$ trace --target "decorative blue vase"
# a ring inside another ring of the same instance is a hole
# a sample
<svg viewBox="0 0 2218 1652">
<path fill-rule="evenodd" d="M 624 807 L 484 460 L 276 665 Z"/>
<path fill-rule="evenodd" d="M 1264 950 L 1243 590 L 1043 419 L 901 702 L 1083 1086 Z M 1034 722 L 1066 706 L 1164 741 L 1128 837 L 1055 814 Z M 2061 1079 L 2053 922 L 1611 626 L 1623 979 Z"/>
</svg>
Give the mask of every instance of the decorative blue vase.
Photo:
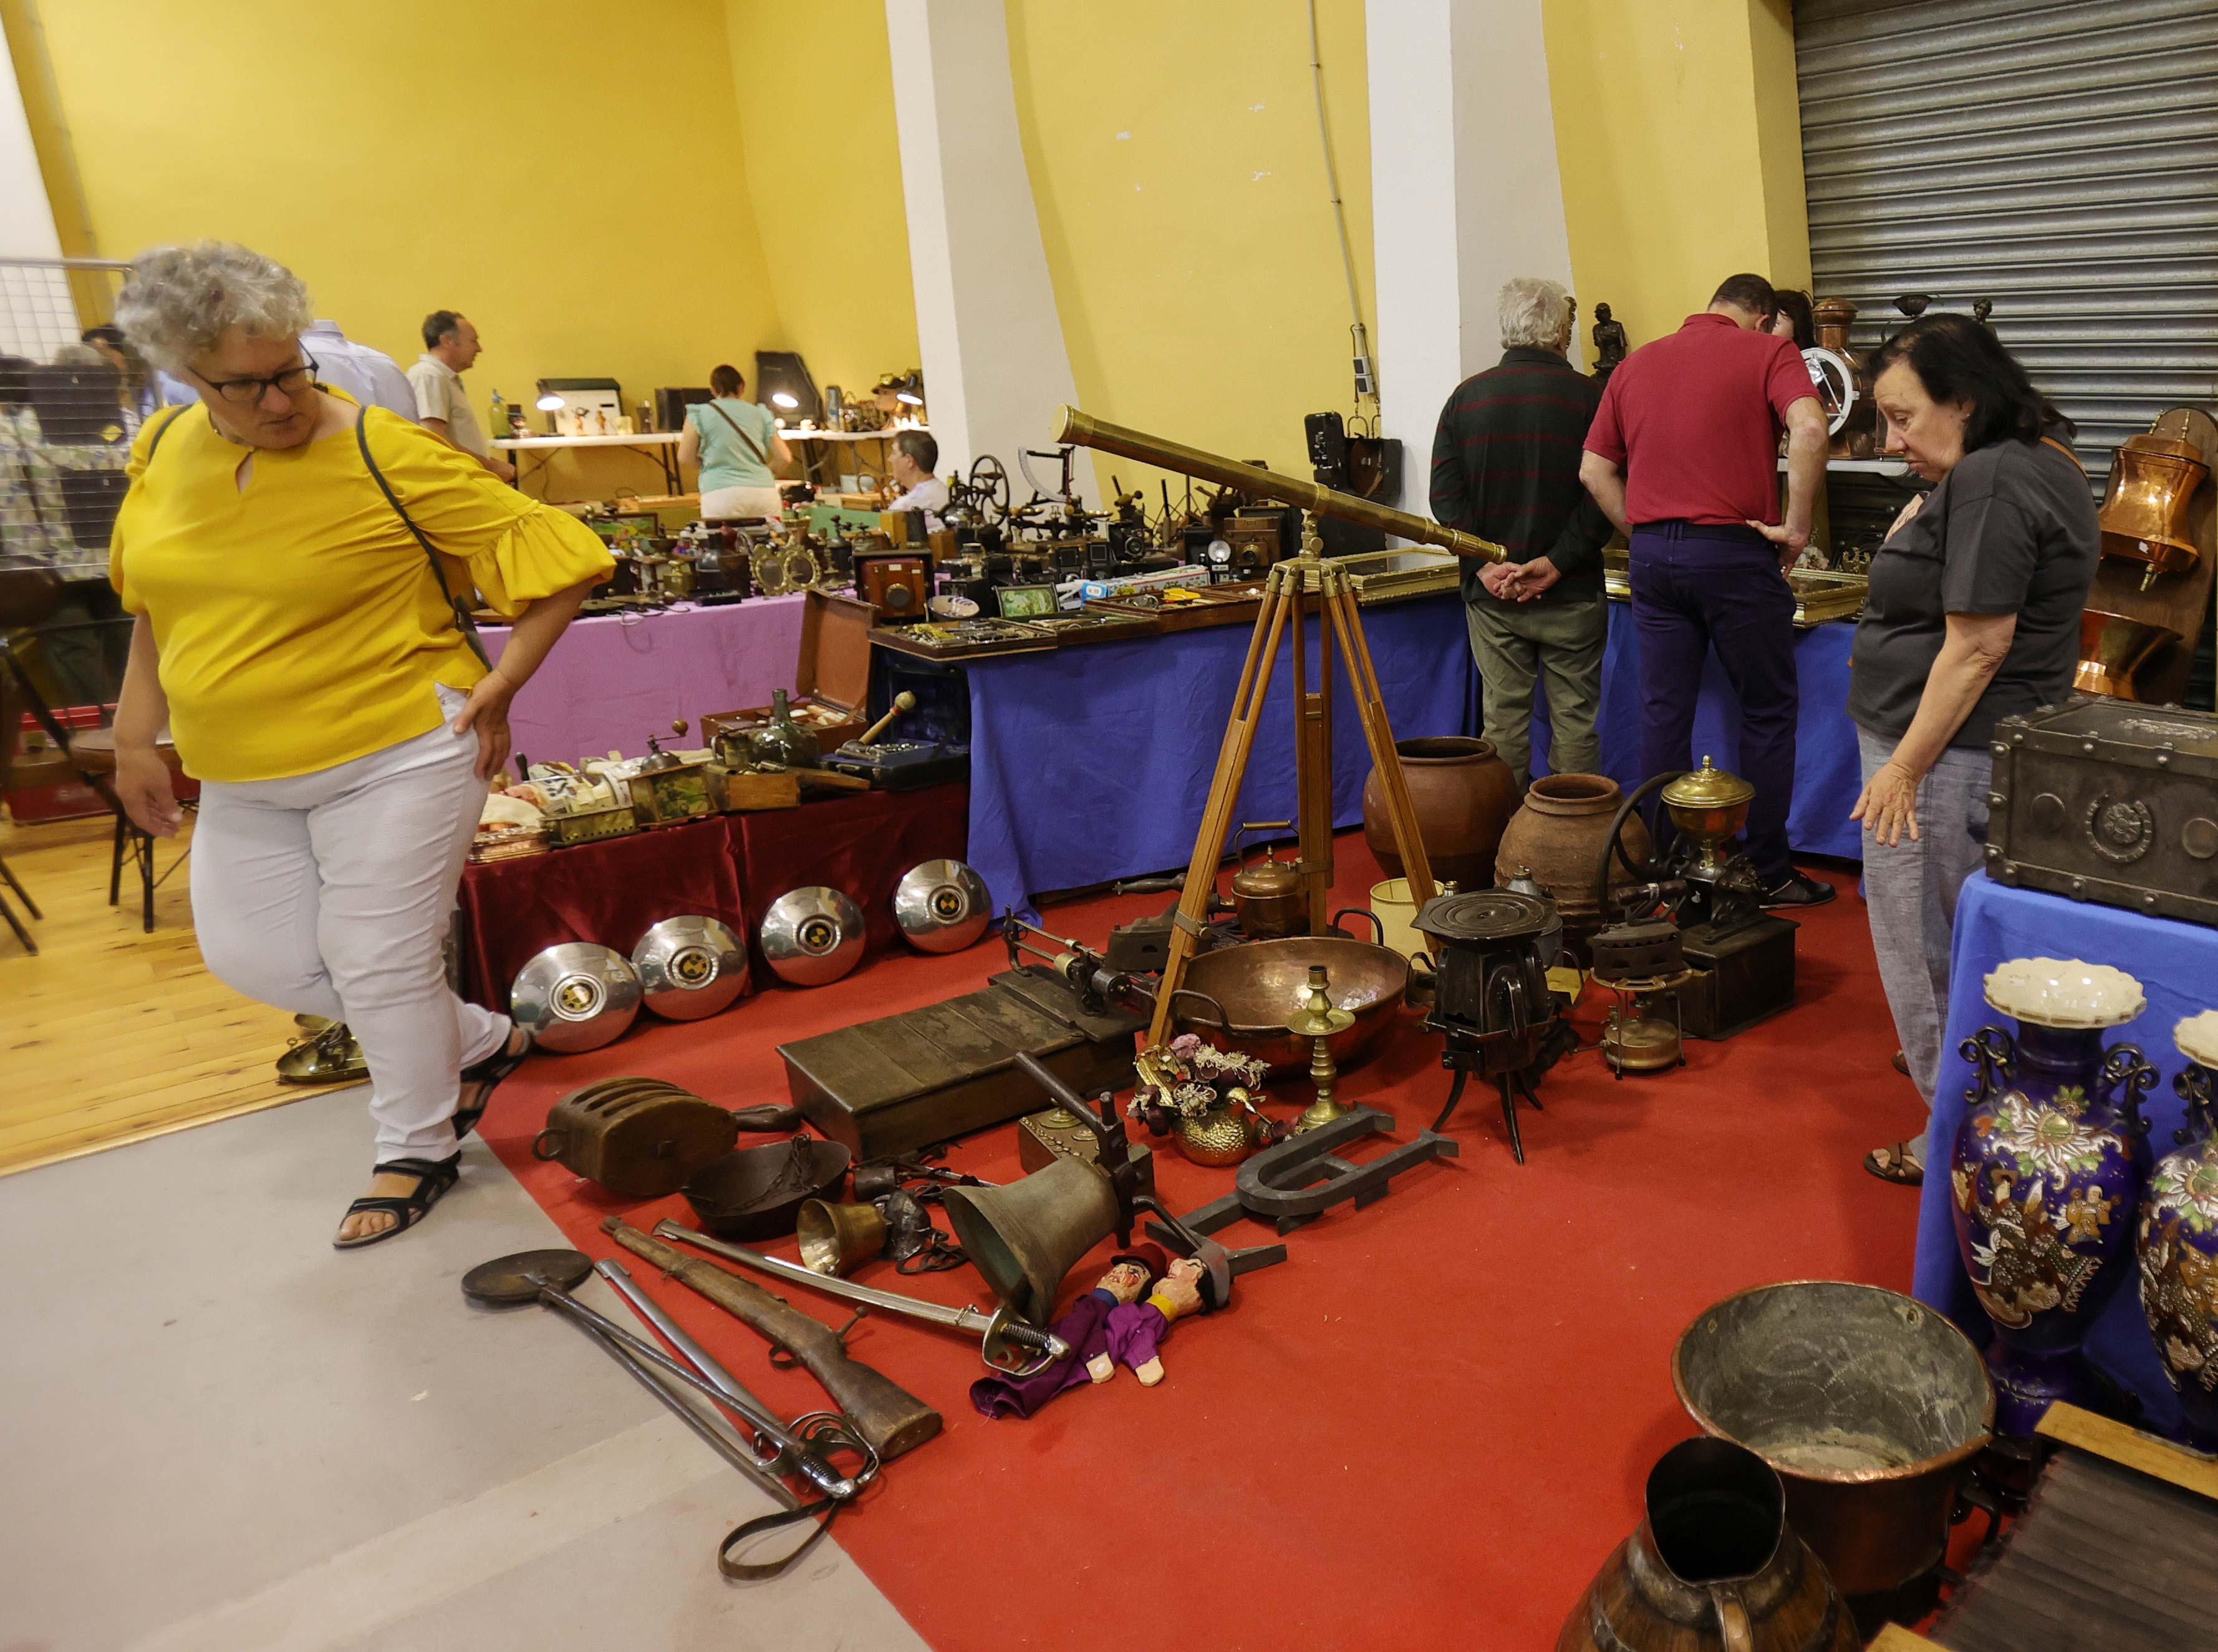
<svg viewBox="0 0 2218 1652">
<path fill-rule="evenodd" d="M 2184 1419 L 2184 1443 L 2203 1452 L 2218 1452 L 2218 1011 L 2207 1011 L 2177 1023 L 2174 1040 L 2190 1063 L 2174 1080 L 2175 1091 L 2188 1103 L 2187 1124 L 2174 1135 L 2180 1147 L 2156 1164 L 2141 1203 L 2138 1235 L 2140 1297 L 2160 1363 L 2179 1398 Z"/>
<path fill-rule="evenodd" d="M 2128 1271 L 2136 1207 L 2148 1171 L 2147 1127 L 2138 1109 L 2159 1075 L 2138 1046 L 2103 1045 L 2103 1030 L 2134 1020 L 2147 1002 L 2138 982 L 2110 966 L 2035 958 L 2005 962 L 1986 979 L 1986 1002 L 2019 1023 L 2016 1039 L 1998 1027 L 1985 1027 L 1961 1046 L 1979 1073 L 1951 1154 L 1952 1202 L 1960 1250 L 1978 1298 L 1997 1332 L 1986 1359 L 1997 1391 L 1997 1432 L 2029 1437 L 2051 1402 L 2081 1399 L 2086 1384 L 2079 1351 L 2085 1334 Z"/>
</svg>

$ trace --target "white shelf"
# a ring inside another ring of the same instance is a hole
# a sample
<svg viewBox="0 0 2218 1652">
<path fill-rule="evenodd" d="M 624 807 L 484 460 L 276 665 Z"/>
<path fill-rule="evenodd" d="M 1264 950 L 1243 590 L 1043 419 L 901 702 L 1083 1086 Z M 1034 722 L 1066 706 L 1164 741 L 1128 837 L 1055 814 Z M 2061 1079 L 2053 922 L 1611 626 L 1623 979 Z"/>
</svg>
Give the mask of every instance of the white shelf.
<svg viewBox="0 0 2218 1652">
<path fill-rule="evenodd" d="M 1831 473 L 1862 474 L 1893 476 L 1907 474 L 1907 465 L 1903 460 L 1890 458 L 1829 458 L 1825 469 Z M 1777 463 L 1777 469 L 1783 474 L 1788 469 L 1788 461 L 1782 456 Z"/>
<path fill-rule="evenodd" d="M 622 446 L 638 447 L 677 444 L 682 438 L 679 432 L 647 432 L 627 435 L 551 436 L 499 438 L 490 443 L 493 448 L 511 450 Z"/>
</svg>

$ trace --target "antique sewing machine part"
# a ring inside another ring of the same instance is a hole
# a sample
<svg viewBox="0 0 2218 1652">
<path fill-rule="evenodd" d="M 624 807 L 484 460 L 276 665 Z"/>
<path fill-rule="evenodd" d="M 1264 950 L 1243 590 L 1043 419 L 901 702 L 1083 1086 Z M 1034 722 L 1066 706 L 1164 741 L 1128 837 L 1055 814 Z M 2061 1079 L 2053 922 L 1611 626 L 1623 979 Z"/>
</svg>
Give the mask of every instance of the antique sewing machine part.
<svg viewBox="0 0 2218 1652">
<path fill-rule="evenodd" d="M 1347 1114 L 1350 1110 L 1333 1096 L 1337 1070 L 1330 1051 L 1329 1039 L 1354 1024 L 1356 1016 L 1352 1010 L 1334 1008 L 1328 995 L 1328 966 L 1319 963 L 1310 967 L 1308 993 L 1303 1006 L 1287 1022 L 1290 1033 L 1314 1040 L 1310 1074 L 1317 1096 L 1297 1119 L 1292 1128 L 1297 1135 L 1318 1128 Z"/>
</svg>

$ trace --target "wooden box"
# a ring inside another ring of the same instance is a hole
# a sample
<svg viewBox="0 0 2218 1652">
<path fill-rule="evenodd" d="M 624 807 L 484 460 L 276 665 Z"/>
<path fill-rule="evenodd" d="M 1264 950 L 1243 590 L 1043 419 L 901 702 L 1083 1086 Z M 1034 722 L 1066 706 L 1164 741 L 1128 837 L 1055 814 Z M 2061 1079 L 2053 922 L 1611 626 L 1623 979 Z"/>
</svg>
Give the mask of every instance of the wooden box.
<svg viewBox="0 0 2218 1652">
<path fill-rule="evenodd" d="M 752 811 L 797 807 L 800 801 L 800 778 L 797 773 L 788 770 L 768 773 L 744 770 L 728 770 L 718 767 L 711 771 L 721 776 L 721 807 L 728 811 Z"/>
<path fill-rule="evenodd" d="M 1018 1051 L 1029 1052 L 1081 1094 L 1131 1086 L 1139 1018 L 1117 1011 L 1097 1016 L 1084 1011 L 1063 984 L 1021 971 L 993 975 L 987 988 L 930 1006 L 781 1045 L 791 1096 L 810 1124 L 862 1160 L 902 1154 L 1039 1110 L 1043 1094 L 1013 1062 Z"/>
<path fill-rule="evenodd" d="M 1986 869 L 1999 882 L 2044 890 L 2077 899 L 2218 926 L 2218 715 L 2078 695 L 2063 704 L 2000 721 L 1994 732 Z"/>
<path fill-rule="evenodd" d="M 877 611 L 869 603 L 814 590 L 805 595 L 801 639 L 795 669 L 791 705 L 796 720 L 816 736 L 827 753 L 866 730 L 871 635 Z M 703 715 L 698 720 L 700 742 L 712 748 L 719 732 L 754 730 L 769 723 L 772 708 L 766 705 Z"/>
<path fill-rule="evenodd" d="M 629 835 L 639 829 L 639 821 L 632 805 L 628 802 L 615 806 L 583 811 L 550 813 L 545 816 L 548 842 L 554 848 L 568 847 Z"/>
</svg>

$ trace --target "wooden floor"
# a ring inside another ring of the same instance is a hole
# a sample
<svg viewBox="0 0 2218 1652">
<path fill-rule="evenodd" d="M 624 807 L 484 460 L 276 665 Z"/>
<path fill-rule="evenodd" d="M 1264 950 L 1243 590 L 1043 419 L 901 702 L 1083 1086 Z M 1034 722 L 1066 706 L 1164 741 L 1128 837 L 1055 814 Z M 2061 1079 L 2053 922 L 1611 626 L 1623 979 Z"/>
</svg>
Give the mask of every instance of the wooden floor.
<svg viewBox="0 0 2218 1652">
<path fill-rule="evenodd" d="M 0 827 L 0 854 L 46 916 L 27 923 L 41 950 L 33 958 L 0 923 L 0 1175 L 294 1099 L 309 1091 L 277 1083 L 272 1065 L 295 1032 L 289 1015 L 246 999 L 207 972 L 192 935 L 187 869 L 181 866 L 157 893 L 155 932 L 142 933 L 137 888 L 127 865 L 122 904 L 106 904 L 113 823 L 107 818 Z M 183 839 L 159 846 L 158 872 L 176 863 Z"/>
</svg>

